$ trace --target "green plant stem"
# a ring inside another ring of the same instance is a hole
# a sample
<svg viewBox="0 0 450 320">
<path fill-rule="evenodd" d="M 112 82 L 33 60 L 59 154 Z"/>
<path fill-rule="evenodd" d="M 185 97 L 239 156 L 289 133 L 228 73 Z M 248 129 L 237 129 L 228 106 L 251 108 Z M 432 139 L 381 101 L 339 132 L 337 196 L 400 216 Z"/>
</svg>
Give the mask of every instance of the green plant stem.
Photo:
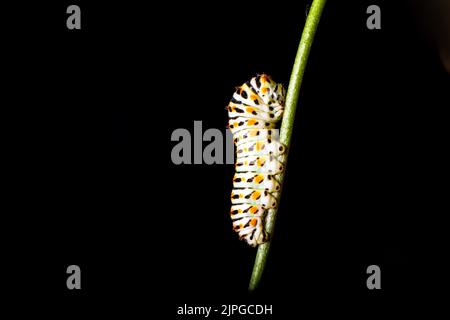
<svg viewBox="0 0 450 320">
<path fill-rule="evenodd" d="M 287 154 L 289 150 L 293 127 L 297 105 L 300 89 L 309 54 L 313 41 L 326 0 L 314 0 L 309 11 L 303 31 L 291 75 L 286 97 L 285 108 L 280 131 L 280 142 L 284 144 L 287 148 L 286 152 L 282 160 L 286 163 L 287 158 Z M 271 240 L 263 244 L 259 245 L 256 256 L 252 275 L 249 286 L 249 291 L 254 291 L 257 287 L 261 279 L 269 252 Z M 274 229 L 277 209 L 269 209 L 266 219 L 266 230 L 272 238 Z M 284 172 L 276 176 L 281 185 L 284 179 Z M 279 201 L 281 192 L 277 196 Z"/>
</svg>

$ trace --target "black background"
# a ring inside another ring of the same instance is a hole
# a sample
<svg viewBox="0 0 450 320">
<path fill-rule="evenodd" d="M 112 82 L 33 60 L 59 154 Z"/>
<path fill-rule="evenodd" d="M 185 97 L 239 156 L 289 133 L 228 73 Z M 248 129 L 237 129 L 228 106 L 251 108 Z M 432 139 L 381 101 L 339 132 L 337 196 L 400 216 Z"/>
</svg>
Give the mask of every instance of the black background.
<svg viewBox="0 0 450 320">
<path fill-rule="evenodd" d="M 9 296 L 18 301 L 34 301 L 33 307 L 64 317 L 69 315 L 139 313 L 150 316 L 160 311 L 162 318 L 176 318 L 176 307 L 185 304 L 218 306 L 225 303 L 273 303 L 276 317 L 336 314 L 363 316 L 386 313 L 389 306 L 401 313 L 419 308 L 422 297 L 436 293 L 444 274 L 440 234 L 437 230 L 441 190 L 444 140 L 444 108 L 448 108 L 448 79 L 431 42 L 421 30 L 407 1 L 329 1 L 322 16 L 304 78 L 272 250 L 259 292 L 249 296 L 246 291 L 256 251 L 238 240 L 228 215 L 233 165 L 174 165 L 171 161 L 171 134 L 177 127 L 193 131 L 194 120 L 201 120 L 204 128 L 225 129 L 227 118 L 225 108 L 236 86 L 263 71 L 287 86 L 304 22 L 307 2 L 247 2 L 142 4 L 126 2 L 99 2 L 75 1 L 82 9 L 82 30 L 66 30 L 66 9 L 71 2 L 22 4 L 2 13 L 9 18 L 5 24 L 5 96 L 3 121 L 5 148 L 5 251 L 6 281 L 12 285 Z M 382 267 L 382 290 L 370 292 L 366 287 L 366 267 L 374 263 Z M 82 269 L 82 291 L 66 290 L 66 268 L 75 263 Z M 382 30 L 366 29 L 366 7 L 377 3 L 382 9 Z"/>
</svg>

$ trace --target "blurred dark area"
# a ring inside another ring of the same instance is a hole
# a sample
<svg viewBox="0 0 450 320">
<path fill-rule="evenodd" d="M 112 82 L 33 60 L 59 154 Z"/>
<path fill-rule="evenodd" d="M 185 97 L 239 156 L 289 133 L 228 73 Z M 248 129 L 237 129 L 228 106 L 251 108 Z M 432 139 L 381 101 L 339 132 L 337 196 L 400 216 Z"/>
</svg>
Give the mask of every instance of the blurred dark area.
<svg viewBox="0 0 450 320">
<path fill-rule="evenodd" d="M 160 311 L 163 318 L 176 318 L 176 307 L 184 304 L 273 303 L 276 319 L 311 313 L 319 315 L 344 315 L 359 318 L 391 312 L 415 312 L 429 298 L 442 297 L 440 293 L 448 266 L 445 261 L 446 243 L 444 192 L 446 181 L 449 91 L 449 7 L 446 1 L 328 1 L 321 19 L 303 81 L 284 187 L 272 247 L 260 291 L 250 296 L 247 291 L 255 253 L 232 232 L 228 214 L 233 165 L 176 165 L 171 162 L 172 132 L 179 127 L 193 132 L 194 120 L 202 121 L 203 128 L 225 129 L 227 118 L 225 108 L 236 86 L 264 71 L 287 86 L 310 1 L 268 2 L 161 3 L 157 4 L 75 1 L 82 9 L 82 30 L 70 31 L 65 26 L 67 1 L 14 5 L 5 24 L 5 76 L 3 113 L 5 198 L 3 244 L 6 253 L 3 264 L 10 300 L 25 301 L 56 316 L 94 314 L 152 315 Z M 66 290 L 66 267 L 77 263 L 82 269 L 82 291 L 76 292 Z M 372 264 L 381 266 L 381 291 L 368 291 L 366 268 Z M 368 30 L 366 8 L 373 3 L 381 7 L 381 30 Z"/>
<path fill-rule="evenodd" d="M 435 47 L 439 54 L 442 63 L 447 72 L 450 73 L 450 2 L 445 0 L 433 0 L 429 1 L 411 0 L 409 3 L 413 10 L 414 19 L 421 29 L 421 31 L 429 41 L 430 45 Z"/>
</svg>

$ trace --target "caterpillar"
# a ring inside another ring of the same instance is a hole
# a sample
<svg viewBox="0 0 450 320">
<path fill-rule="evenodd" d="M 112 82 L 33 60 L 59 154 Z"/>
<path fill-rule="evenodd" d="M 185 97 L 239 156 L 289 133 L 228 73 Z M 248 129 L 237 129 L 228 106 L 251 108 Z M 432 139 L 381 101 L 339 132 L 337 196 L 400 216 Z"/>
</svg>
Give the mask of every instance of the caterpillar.
<svg viewBox="0 0 450 320">
<path fill-rule="evenodd" d="M 268 235 L 265 229 L 265 219 L 268 209 L 277 207 L 277 193 L 280 189 L 280 185 L 274 176 L 284 171 L 284 165 L 280 157 L 285 151 L 285 146 L 279 142 L 276 127 L 277 122 L 282 118 L 285 98 L 285 91 L 282 85 L 274 82 L 267 74 L 261 74 L 253 78 L 236 89 L 227 108 L 229 117 L 228 126 L 232 133 L 236 151 L 235 174 L 233 178 L 233 189 L 231 195 L 231 207 L 230 212 L 233 228 L 238 234 L 241 240 L 245 240 L 250 246 L 254 247 L 268 240 Z"/>
</svg>

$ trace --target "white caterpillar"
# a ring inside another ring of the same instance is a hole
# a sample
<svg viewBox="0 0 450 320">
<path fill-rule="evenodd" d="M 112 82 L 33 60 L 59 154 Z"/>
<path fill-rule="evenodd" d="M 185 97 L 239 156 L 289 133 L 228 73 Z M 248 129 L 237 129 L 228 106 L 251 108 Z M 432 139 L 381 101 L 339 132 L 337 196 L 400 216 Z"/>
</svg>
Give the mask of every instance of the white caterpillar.
<svg viewBox="0 0 450 320">
<path fill-rule="evenodd" d="M 266 242 L 268 237 L 265 227 L 265 218 L 268 209 L 277 207 L 277 200 L 275 195 L 280 189 L 280 184 L 273 176 L 284 171 L 284 166 L 279 157 L 285 152 L 285 147 L 278 141 L 275 128 L 277 123 L 282 117 L 284 107 L 285 91 L 282 85 L 274 82 L 268 75 L 262 74 L 253 78 L 248 82 L 237 88 L 227 108 L 229 115 L 228 126 L 232 132 L 236 149 L 236 172 L 233 179 L 233 190 L 231 196 L 232 205 L 230 213 L 233 224 L 233 228 L 239 235 L 240 239 L 245 239 L 249 245 L 254 246 Z"/>
</svg>

